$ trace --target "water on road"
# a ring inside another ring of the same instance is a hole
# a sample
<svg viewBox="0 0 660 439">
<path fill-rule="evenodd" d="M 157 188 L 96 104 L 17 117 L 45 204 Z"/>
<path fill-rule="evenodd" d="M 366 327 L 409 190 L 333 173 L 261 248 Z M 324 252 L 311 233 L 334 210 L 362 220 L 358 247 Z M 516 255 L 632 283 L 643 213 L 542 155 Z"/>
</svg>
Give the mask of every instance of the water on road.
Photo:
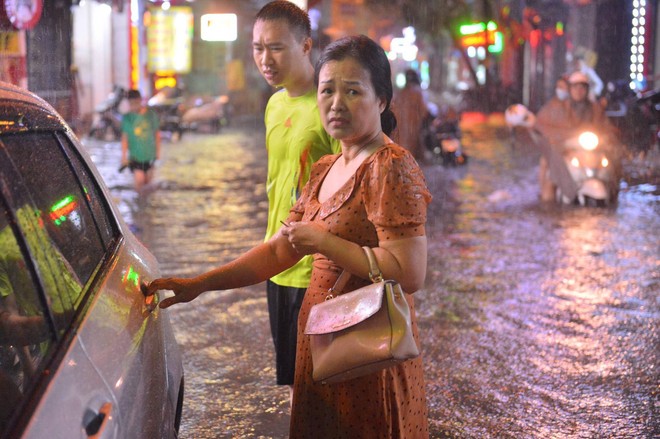
<svg viewBox="0 0 660 439">
<path fill-rule="evenodd" d="M 465 149 L 470 157 L 467 165 L 452 169 L 426 163 L 423 167 L 433 198 L 428 218 L 429 262 L 425 289 L 417 292 L 432 437 L 479 438 L 650 438 L 660 436 L 660 236 L 660 208 L 659 169 L 646 163 L 629 163 L 616 208 L 585 208 L 538 202 L 537 153 L 530 146 L 511 144 L 499 116 L 464 123 Z M 155 187 L 144 197 L 135 196 L 128 171 L 118 175 L 119 144 L 85 141 L 128 223 L 158 258 L 164 275 L 191 276 L 228 261 L 262 240 L 266 221 L 265 173 L 266 159 L 261 122 L 229 129 L 217 136 L 186 134 L 181 142 L 165 144 Z M 180 438 L 286 438 L 288 429 L 288 389 L 274 386 L 274 360 L 263 285 L 229 291 L 207 293 L 193 303 L 168 309 L 184 354 L 187 392 Z"/>
</svg>

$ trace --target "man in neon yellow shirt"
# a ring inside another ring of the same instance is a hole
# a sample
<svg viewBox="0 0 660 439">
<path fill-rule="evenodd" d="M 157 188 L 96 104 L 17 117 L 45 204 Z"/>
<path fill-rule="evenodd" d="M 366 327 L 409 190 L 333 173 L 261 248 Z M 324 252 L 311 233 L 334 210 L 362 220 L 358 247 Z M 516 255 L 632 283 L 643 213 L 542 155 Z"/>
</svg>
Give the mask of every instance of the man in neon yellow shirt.
<svg viewBox="0 0 660 439">
<path fill-rule="evenodd" d="M 266 241 L 279 230 L 309 177 L 312 163 L 324 155 L 339 152 L 341 146 L 324 131 L 317 106 L 313 67 L 310 60 L 312 45 L 310 20 L 307 13 L 289 1 L 273 1 L 262 8 L 257 15 L 253 30 L 253 58 L 262 75 L 270 85 L 282 89 L 271 97 L 266 107 L 265 118 L 268 161 L 267 193 L 269 203 Z M 270 279 L 267 283 L 268 304 L 272 336 L 275 345 L 277 384 L 292 386 L 294 377 L 298 313 L 311 273 L 311 256 L 307 256 L 293 267 Z"/>
</svg>

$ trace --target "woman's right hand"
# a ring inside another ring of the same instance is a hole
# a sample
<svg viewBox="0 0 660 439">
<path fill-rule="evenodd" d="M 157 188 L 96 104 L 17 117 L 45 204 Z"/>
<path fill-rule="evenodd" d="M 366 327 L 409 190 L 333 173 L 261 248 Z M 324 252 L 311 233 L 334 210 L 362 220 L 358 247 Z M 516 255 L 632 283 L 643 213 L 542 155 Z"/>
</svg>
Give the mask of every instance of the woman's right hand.
<svg viewBox="0 0 660 439">
<path fill-rule="evenodd" d="M 292 222 L 288 225 L 282 226 L 282 233 L 287 239 L 289 243 L 296 252 L 301 255 L 307 255 L 321 252 L 322 243 L 329 233 L 323 223 L 319 222 L 311 222 L 302 221 L 298 222 Z"/>
<path fill-rule="evenodd" d="M 159 307 L 164 309 L 177 303 L 189 302 L 198 297 L 203 291 L 199 290 L 194 280 L 185 278 L 159 278 L 146 285 L 145 296 L 150 296 L 154 294 L 159 290 L 170 290 L 174 292 L 174 296 L 166 298 L 159 303 Z"/>
</svg>

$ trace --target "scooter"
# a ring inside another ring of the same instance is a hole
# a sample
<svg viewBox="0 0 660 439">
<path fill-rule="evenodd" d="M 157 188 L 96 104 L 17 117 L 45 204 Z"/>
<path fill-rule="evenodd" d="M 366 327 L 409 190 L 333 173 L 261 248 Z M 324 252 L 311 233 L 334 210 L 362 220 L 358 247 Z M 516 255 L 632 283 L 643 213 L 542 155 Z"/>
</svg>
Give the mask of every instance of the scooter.
<svg viewBox="0 0 660 439">
<path fill-rule="evenodd" d="M 582 131 L 576 136 L 565 141 L 563 156 L 568 169 L 577 189 L 574 197 L 570 194 L 563 193 L 559 185 L 557 191 L 557 199 L 569 204 L 577 200 L 580 206 L 595 205 L 602 205 L 609 206 L 615 204 L 618 197 L 621 174 L 621 163 L 612 141 L 609 137 L 597 134 L 593 131 Z"/>
<path fill-rule="evenodd" d="M 182 123 L 186 130 L 197 131 L 206 128 L 211 132 L 216 133 L 220 131 L 221 127 L 228 125 L 229 121 L 229 113 L 228 109 L 229 99 L 227 95 L 221 95 L 210 100 L 201 98 L 195 99 L 193 105 L 183 111 L 182 118 Z"/>
<path fill-rule="evenodd" d="M 566 204 L 577 203 L 582 206 L 593 205 L 613 205 L 617 201 L 621 176 L 621 157 L 617 149 L 618 145 L 611 136 L 592 130 L 582 130 L 575 135 L 567 138 L 561 145 L 552 145 L 534 126 L 535 119 L 532 113 L 522 105 L 516 104 L 505 111 L 505 120 L 510 128 L 524 129 L 548 162 L 550 180 L 556 185 L 556 201 Z"/>
<path fill-rule="evenodd" d="M 119 109 L 121 102 L 124 97 L 125 91 L 123 87 L 115 85 L 112 91 L 105 100 L 96 107 L 91 127 L 88 135 L 99 140 L 116 141 L 121 138 L 121 125 L 122 115 Z"/>
<path fill-rule="evenodd" d="M 182 117 L 183 113 L 183 105 L 184 101 L 183 92 L 179 87 L 163 87 L 147 101 L 147 106 L 158 114 L 160 125 L 160 130 L 166 132 L 170 133 L 173 139 L 180 139 L 184 130 Z"/>
<path fill-rule="evenodd" d="M 654 115 L 654 96 L 656 96 L 655 102 L 657 106 L 660 90 L 650 91 L 643 94 L 631 89 L 627 80 L 609 81 L 606 88 L 605 98 L 607 102 L 605 112 L 609 119 L 616 128 L 623 143 L 632 154 L 644 154 L 653 148 L 657 141 L 658 129 L 658 114 L 656 110 Z"/>
<path fill-rule="evenodd" d="M 462 135 L 459 124 L 460 120 L 459 114 L 452 109 L 448 109 L 440 114 L 432 108 L 429 110 L 430 118 L 425 124 L 423 135 L 424 142 L 427 148 L 433 153 L 434 162 L 439 163 L 445 166 L 454 166 L 466 164 L 468 157 L 463 151 L 461 139 Z M 433 114 L 438 114 L 434 118 Z"/>
</svg>

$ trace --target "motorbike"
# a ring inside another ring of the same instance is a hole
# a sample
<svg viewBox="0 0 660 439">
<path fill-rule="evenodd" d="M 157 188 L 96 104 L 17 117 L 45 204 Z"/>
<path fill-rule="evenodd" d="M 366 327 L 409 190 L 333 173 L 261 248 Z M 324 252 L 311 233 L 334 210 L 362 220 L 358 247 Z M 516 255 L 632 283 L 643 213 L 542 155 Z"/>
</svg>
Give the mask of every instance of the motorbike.
<svg viewBox="0 0 660 439">
<path fill-rule="evenodd" d="M 618 197 L 620 176 L 620 161 L 615 150 L 616 147 L 608 136 L 597 134 L 593 131 L 583 131 L 576 136 L 565 141 L 563 157 L 576 188 L 575 197 L 562 191 L 561 186 L 558 186 L 557 198 L 566 203 L 572 203 L 574 199 L 582 206 L 595 204 L 608 206 L 616 203 Z"/>
<path fill-rule="evenodd" d="M 229 98 L 225 94 L 211 99 L 196 98 L 192 104 L 182 112 L 182 123 L 186 130 L 197 131 L 205 128 L 211 132 L 215 133 L 219 132 L 222 126 L 228 125 L 229 121 Z"/>
<path fill-rule="evenodd" d="M 92 124 L 88 136 L 101 140 L 118 141 L 121 137 L 121 125 L 122 115 L 119 109 L 121 103 L 124 97 L 125 91 L 123 87 L 115 85 L 112 91 L 105 100 L 100 103 L 95 109 Z"/>
<path fill-rule="evenodd" d="M 151 109 L 158 115 L 160 124 L 160 130 L 164 132 L 170 133 L 173 139 L 180 139 L 183 134 L 184 129 L 183 118 L 184 98 L 182 89 L 178 87 L 163 87 L 147 101 L 147 106 Z"/>
<path fill-rule="evenodd" d="M 660 146 L 660 88 L 644 92 L 638 97 L 637 102 L 640 106 L 644 115 L 650 123 L 650 127 L 653 139 L 652 141 L 651 148 Z"/>
<path fill-rule="evenodd" d="M 433 156 L 434 162 L 439 163 L 445 166 L 454 166 L 466 164 L 468 158 L 463 149 L 461 140 L 462 136 L 460 125 L 460 116 L 458 112 L 450 108 L 440 112 L 432 106 L 429 107 L 429 119 L 424 123 L 422 136 L 424 143 Z"/>
<path fill-rule="evenodd" d="M 612 135 L 592 129 L 584 129 L 566 138 L 561 145 L 552 145 L 534 126 L 534 115 L 525 107 L 517 103 L 505 112 L 505 119 L 510 128 L 524 129 L 548 162 L 549 178 L 556 186 L 555 198 L 559 202 L 566 204 L 576 203 L 582 206 L 600 205 L 609 206 L 617 202 L 621 172 L 621 160 L 618 143 Z"/>
<path fill-rule="evenodd" d="M 630 152 L 634 154 L 645 154 L 658 142 L 658 105 L 660 101 L 660 90 L 653 90 L 643 93 L 637 92 L 630 88 L 628 79 L 608 82 L 604 96 L 606 103 L 605 112 L 612 124 L 617 128 L 620 139 Z"/>
</svg>

